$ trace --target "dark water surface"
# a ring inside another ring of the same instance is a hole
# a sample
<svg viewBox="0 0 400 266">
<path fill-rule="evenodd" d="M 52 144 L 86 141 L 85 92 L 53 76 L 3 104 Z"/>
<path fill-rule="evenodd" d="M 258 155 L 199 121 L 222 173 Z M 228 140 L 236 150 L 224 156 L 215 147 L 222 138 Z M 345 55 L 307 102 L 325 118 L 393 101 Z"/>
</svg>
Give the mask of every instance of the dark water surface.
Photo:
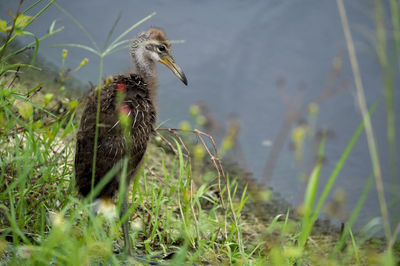
<svg viewBox="0 0 400 266">
<path fill-rule="evenodd" d="M 244 156 L 241 161 L 261 183 L 271 186 L 294 206 L 300 204 L 305 187 L 299 173 L 309 170 L 306 163 L 299 165 L 290 149 L 290 133 L 277 159 L 273 175 L 267 178 L 263 171 L 271 151 L 287 112 L 293 108 L 293 103 L 304 105 L 314 100 L 326 87 L 332 71 L 332 63 L 335 57 L 342 58 L 343 66 L 333 85 L 333 94 L 319 104 L 317 129 L 328 128 L 332 133 L 326 144 L 326 158 L 320 184 L 322 188 L 351 137 L 361 121 L 361 117 L 355 97 L 355 89 L 336 3 L 332 0 L 255 0 L 197 1 L 193 0 L 145 1 L 70 0 L 57 2 L 83 24 L 101 47 L 118 13 L 122 10 L 122 18 L 116 29 L 115 37 L 133 24 L 154 11 L 158 14 L 128 36 L 133 38 L 137 32 L 153 25 L 164 28 L 170 39 L 178 40 L 185 39 L 186 43 L 174 45 L 174 55 L 188 77 L 189 87 L 185 86 L 164 67 L 159 67 L 159 121 L 168 120 L 168 125 L 175 126 L 188 117 L 188 107 L 200 101 L 206 103 L 218 121 L 225 125 L 227 120 L 232 114 L 239 119 L 241 126 L 239 142 Z M 381 160 L 386 192 L 388 201 L 394 199 L 389 196 L 390 180 L 383 81 L 373 44 L 367 35 L 374 34 L 373 10 L 373 0 L 345 1 L 355 42 L 367 100 L 369 106 L 379 98 L 380 103 L 372 119 Z M 354 206 L 372 170 L 366 139 L 363 132 L 335 184 L 335 190 L 342 187 L 346 196 L 346 209 L 342 218 L 337 217 L 336 221 L 342 221 Z M 61 65 L 61 48 L 49 48 L 53 44 L 70 43 L 90 44 L 87 38 L 74 23 L 55 7 L 52 7 L 27 29 L 41 37 L 54 19 L 59 19 L 56 25 L 66 27 L 63 31 L 42 43 L 40 54 L 57 65 Z M 69 48 L 67 65 L 74 68 L 85 57 L 89 58 L 89 64 L 76 75 L 85 83 L 89 81 L 96 83 L 98 78 L 98 59 L 82 49 Z M 123 50 L 105 58 L 104 76 L 127 71 L 131 66 L 128 50 Z M 375 187 L 373 188 L 360 215 L 359 227 L 380 214 Z M 0 0 L 0 17 L 4 19 L 7 10 L 15 10 L 18 1 Z M 400 113 L 400 90 L 395 88 L 396 114 Z M 392 207 L 391 214 L 400 214 L 400 210 Z M 25 8 L 35 1 L 24 1 Z M 397 133 L 399 130 L 400 120 L 397 114 Z M 312 157 L 310 150 L 306 155 Z"/>
</svg>

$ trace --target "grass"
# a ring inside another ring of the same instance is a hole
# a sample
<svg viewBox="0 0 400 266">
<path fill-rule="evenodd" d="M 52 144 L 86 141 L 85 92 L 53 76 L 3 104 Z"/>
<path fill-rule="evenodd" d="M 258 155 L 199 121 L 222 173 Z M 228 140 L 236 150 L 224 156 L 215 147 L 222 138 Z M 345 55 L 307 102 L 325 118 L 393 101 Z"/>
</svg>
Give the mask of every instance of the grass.
<svg viewBox="0 0 400 266">
<path fill-rule="evenodd" d="M 233 166 L 222 164 L 212 139 L 198 130 L 159 129 L 163 139 L 153 138 L 138 176 L 128 188 L 130 207 L 126 215 L 120 221 L 113 205 L 101 206 L 102 213 L 94 216 L 91 198 L 80 199 L 74 186 L 73 160 L 75 135 L 77 130 L 78 102 L 72 100 L 62 101 L 57 97 L 72 84 L 67 83 L 71 73 L 63 68 L 68 52 L 63 50 L 59 84 L 47 83 L 45 79 L 39 84 L 24 83 L 23 68 L 39 69 L 38 54 L 41 41 L 62 30 L 53 23 L 47 35 L 38 37 L 25 29 L 55 2 L 51 1 L 34 16 L 27 16 L 23 10 L 8 21 L 0 21 L 0 29 L 5 34 L 0 51 L 0 264 L 23 265 L 139 264 L 160 263 L 175 265 L 189 264 L 288 265 L 362 265 L 371 264 L 394 265 L 399 262 L 400 248 L 397 239 L 400 227 L 392 231 L 385 215 L 385 203 L 381 200 L 383 224 L 387 239 L 371 237 L 373 232 L 382 228 L 380 220 L 373 220 L 359 232 L 353 232 L 353 226 L 375 179 L 375 186 L 379 187 L 379 165 L 367 181 L 356 205 L 341 232 L 318 219 L 334 183 L 363 130 L 373 144 L 374 138 L 368 121 L 373 115 L 376 104 L 368 110 L 363 107 L 363 120 L 349 141 L 321 194 L 317 191 L 327 138 L 322 137 L 319 144 L 318 158 L 309 177 L 302 207 L 297 212 L 275 198 L 265 200 L 265 191 Z M 77 20 L 68 14 L 88 36 L 93 47 L 71 44 L 63 45 L 78 47 L 99 55 L 101 61 L 107 55 L 125 46 L 129 40 L 121 40 L 139 24 L 137 23 L 111 41 L 116 22 L 109 33 L 102 50 Z M 137 256 L 129 257 L 122 251 L 121 222 L 129 218 L 131 239 Z M 385 87 L 388 118 L 388 129 L 393 135 L 393 87 Z M 23 47 L 11 49 L 20 34 L 31 36 L 35 41 Z M 20 63 L 16 58 L 34 46 L 29 62 Z M 113 174 L 115 168 L 93 190 L 95 195 Z M 193 144 L 188 134 L 194 134 L 200 144 Z M 102 83 L 102 64 L 100 64 L 98 85 Z M 396 136 L 389 135 L 387 140 L 393 145 Z M 126 175 L 126 157 L 123 164 L 122 175 Z M 224 146 L 223 153 L 227 152 L 232 144 Z M 116 203 L 118 209 L 122 201 L 120 196 Z M 63 112 L 56 107 L 60 101 Z M 361 75 L 355 70 L 356 81 Z M 344 22 L 344 28 L 348 35 L 348 26 Z M 363 91 L 357 84 L 359 96 Z M 372 146 L 371 155 L 377 156 Z M 392 163 L 392 173 L 397 171 Z M 83 63 L 73 71 L 79 71 Z M 48 72 L 49 80 L 55 80 Z M 344 17 L 344 11 L 342 6 L 340 12 Z M 374 159 L 371 164 L 380 164 Z M 398 26 L 394 18 L 394 28 Z"/>
</svg>

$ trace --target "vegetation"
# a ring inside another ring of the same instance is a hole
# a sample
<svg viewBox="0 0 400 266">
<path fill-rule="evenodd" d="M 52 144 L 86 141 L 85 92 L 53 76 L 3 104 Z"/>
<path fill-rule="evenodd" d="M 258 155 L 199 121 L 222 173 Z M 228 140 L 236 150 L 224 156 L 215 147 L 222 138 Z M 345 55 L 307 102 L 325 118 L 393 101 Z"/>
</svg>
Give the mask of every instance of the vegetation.
<svg viewBox="0 0 400 266">
<path fill-rule="evenodd" d="M 79 121 L 76 117 L 79 109 L 79 101 L 64 99 L 56 96 L 67 87 L 70 74 L 86 66 L 87 58 L 72 71 L 63 68 L 69 53 L 64 49 L 61 56 L 61 69 L 57 76 L 58 82 L 34 84 L 24 81 L 24 69 L 41 70 L 36 61 L 41 41 L 61 31 L 53 21 L 46 36 L 39 37 L 25 29 L 51 5 L 57 5 L 53 0 L 34 16 L 26 16 L 31 7 L 24 11 L 19 8 L 9 21 L 0 20 L 0 31 L 4 34 L 0 50 L 0 264 L 29 264 L 37 265 L 135 264 L 164 263 L 173 265 L 186 264 L 323 265 L 372 264 L 395 265 L 399 263 L 400 249 L 397 239 L 400 227 L 391 228 L 388 218 L 388 208 L 382 193 L 380 201 L 385 239 L 373 238 L 373 233 L 380 224 L 375 220 L 368 224 L 362 232 L 355 233 L 351 230 L 374 180 L 379 193 L 381 188 L 379 162 L 374 146 L 373 132 L 368 117 L 373 114 L 376 104 L 369 109 L 362 107 L 364 120 L 351 138 L 321 194 L 317 198 L 317 189 L 324 156 L 325 136 L 321 137 L 318 146 L 318 159 L 308 180 L 304 203 L 297 214 L 265 189 L 261 189 L 232 165 L 223 165 L 212 137 L 197 130 L 184 129 L 159 130 L 160 136 L 153 140 L 138 177 L 129 188 L 129 201 L 131 205 L 125 219 L 130 219 L 131 235 L 137 255 L 131 258 L 122 252 L 121 225 L 114 205 L 101 206 L 101 214 L 95 216 L 90 199 L 79 199 L 74 184 L 73 162 L 74 152 L 74 139 Z M 341 169 L 364 129 L 368 136 L 374 169 L 349 219 L 340 232 L 317 219 Z M 377 0 L 377 36 L 379 57 L 385 77 L 385 88 L 388 119 L 388 142 L 395 148 L 395 127 L 393 100 L 393 69 L 399 68 L 400 56 L 398 1 L 392 0 L 393 29 L 397 29 L 395 36 L 396 62 L 389 62 L 387 58 L 382 13 Z M 68 14 L 87 34 L 94 47 L 77 44 L 63 45 L 79 47 L 96 54 L 101 58 L 98 84 L 102 84 L 102 63 L 105 56 L 125 46 L 128 40 L 121 40 L 140 23 L 150 18 L 153 14 L 134 25 L 110 43 L 113 27 L 102 50 L 98 46 L 80 24 Z M 344 8 L 338 0 L 356 79 L 360 79 Z M 305 133 L 297 127 L 293 134 L 293 141 L 298 150 L 303 145 Z M 32 36 L 32 43 L 20 48 L 11 49 L 20 35 Z M 221 149 L 224 154 L 233 146 L 233 134 L 229 132 L 222 142 Z M 391 150 L 393 179 L 396 180 L 397 171 L 395 150 Z M 30 51 L 29 63 L 21 63 L 17 56 Z M 203 121 L 197 108 L 192 108 L 191 113 L 195 121 Z M 362 84 L 356 81 L 360 102 L 362 106 Z M 309 110 L 311 120 L 315 114 L 315 106 Z M 191 133 L 200 143 L 196 145 L 190 138 Z M 398 191 L 392 191 L 393 195 L 398 196 Z"/>
</svg>

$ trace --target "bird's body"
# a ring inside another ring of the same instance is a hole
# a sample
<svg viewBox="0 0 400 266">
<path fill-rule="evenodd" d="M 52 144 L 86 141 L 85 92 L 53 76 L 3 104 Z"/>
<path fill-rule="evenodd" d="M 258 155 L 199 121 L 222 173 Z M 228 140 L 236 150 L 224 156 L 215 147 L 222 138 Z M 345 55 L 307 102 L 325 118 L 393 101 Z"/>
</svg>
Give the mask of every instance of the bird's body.
<svg viewBox="0 0 400 266">
<path fill-rule="evenodd" d="M 131 46 L 131 54 L 133 63 L 136 69 L 134 73 L 114 76 L 111 83 L 104 85 L 102 89 L 94 91 L 88 100 L 82 116 L 79 130 L 77 136 L 75 163 L 75 179 L 79 193 L 84 196 L 89 195 L 93 188 L 100 183 L 110 170 L 117 169 L 115 173 L 99 193 L 94 195 L 97 198 L 112 198 L 118 191 L 120 184 L 129 184 L 130 180 L 134 178 L 144 156 L 149 138 L 154 131 L 153 126 L 156 120 L 156 97 L 158 88 L 156 62 L 164 64 L 187 86 L 187 81 L 184 74 L 171 55 L 171 46 L 163 30 L 156 28 L 152 28 L 139 34 Z M 129 240 L 127 219 L 123 224 L 125 246 L 132 254 L 132 247 Z M 122 158 L 128 158 L 127 180 L 121 181 Z M 121 218 L 127 208 L 127 189 L 124 187 L 121 211 Z M 97 127 L 96 122 L 99 92 L 100 96 L 99 122 Z M 96 126 L 98 129 L 97 144 L 95 148 Z M 96 160 L 95 167 L 93 167 L 93 159 L 96 152 Z"/>
<path fill-rule="evenodd" d="M 113 81 L 101 90 L 100 107 L 100 124 L 98 135 L 98 140 L 95 173 L 94 180 L 94 185 L 98 184 L 103 177 L 126 155 L 128 155 L 129 161 L 128 169 L 132 172 L 139 165 L 146 150 L 147 144 L 150 136 L 153 131 L 153 125 L 156 119 L 156 112 L 148 90 L 147 85 L 142 78 L 135 74 L 113 76 Z M 87 196 L 91 190 L 92 181 L 92 167 L 94 148 L 97 104 L 97 93 L 94 93 L 88 100 L 87 104 L 82 116 L 79 131 L 77 135 L 77 141 L 75 161 L 76 177 L 77 186 L 81 195 Z M 116 176 L 100 191 L 99 196 L 112 198 L 118 190 L 120 177 Z M 127 140 L 125 135 L 123 134 L 119 117 L 121 111 L 120 108 L 125 108 L 126 115 L 131 118 L 130 134 L 132 141 Z M 119 104 L 116 97 L 119 92 L 124 97 Z M 132 173 L 128 173 L 128 178 L 133 178 Z M 125 146 L 130 143 L 130 147 Z"/>
</svg>

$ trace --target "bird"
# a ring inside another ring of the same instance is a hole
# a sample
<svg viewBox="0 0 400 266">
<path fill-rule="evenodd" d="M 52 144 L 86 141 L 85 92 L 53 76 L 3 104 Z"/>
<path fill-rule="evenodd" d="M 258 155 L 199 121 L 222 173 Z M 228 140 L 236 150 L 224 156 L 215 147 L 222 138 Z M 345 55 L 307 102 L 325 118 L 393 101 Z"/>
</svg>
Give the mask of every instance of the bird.
<svg viewBox="0 0 400 266">
<path fill-rule="evenodd" d="M 155 131 L 154 126 L 156 121 L 158 81 L 156 63 L 160 62 L 167 67 L 186 85 L 188 84 L 186 76 L 180 67 L 175 61 L 172 55 L 171 43 L 162 28 L 150 27 L 149 29 L 138 34 L 136 38 L 130 44 L 130 53 L 134 67 L 133 71 L 123 74 L 114 75 L 109 83 L 105 82 L 101 89 L 94 89 L 88 98 L 81 118 L 76 140 L 75 165 L 75 181 L 79 195 L 86 197 L 90 196 L 94 189 L 112 169 L 117 169 L 115 173 L 92 199 L 107 202 L 112 201 L 118 193 L 121 181 L 122 165 L 123 158 L 128 158 L 127 175 L 128 180 L 122 184 L 128 185 L 135 177 L 142 163 L 149 139 Z M 128 230 L 128 218 L 121 224 L 124 238 L 125 251 L 132 253 L 132 246 L 130 242 Z M 123 187 L 124 192 L 120 214 L 121 219 L 127 210 L 127 189 Z M 99 95 L 100 97 L 98 131 L 97 144 L 95 140 L 96 130 L 96 120 Z M 123 116 L 128 118 L 130 122 L 128 126 L 124 123 Z M 96 158 L 95 166 L 92 164 L 96 148 Z"/>
</svg>

